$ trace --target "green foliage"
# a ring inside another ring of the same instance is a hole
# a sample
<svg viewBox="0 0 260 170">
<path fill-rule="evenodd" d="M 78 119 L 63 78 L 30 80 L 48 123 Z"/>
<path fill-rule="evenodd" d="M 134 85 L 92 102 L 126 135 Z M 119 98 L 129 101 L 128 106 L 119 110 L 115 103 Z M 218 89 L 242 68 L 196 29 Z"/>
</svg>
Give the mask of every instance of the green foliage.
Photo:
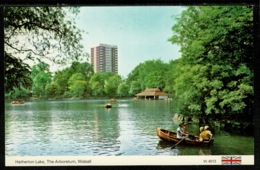
<svg viewBox="0 0 260 170">
<path fill-rule="evenodd" d="M 54 97 L 58 96 L 57 93 L 58 86 L 55 84 L 50 83 L 52 84 L 47 84 L 45 87 L 45 89 L 47 97 Z"/>
<path fill-rule="evenodd" d="M 188 63 L 198 63 L 202 64 L 206 62 L 211 63 L 217 62 L 221 65 L 231 64 L 232 65 L 237 66 L 244 62 L 252 72 L 253 68 L 253 12 L 252 7 L 246 6 L 202 6 L 200 7 L 189 7 L 178 19 L 178 23 L 173 27 L 174 35 L 169 39 L 172 43 L 176 43 L 181 46 L 182 58 Z"/>
<path fill-rule="evenodd" d="M 77 62 L 73 62 L 71 65 L 70 70 L 71 68 L 71 73 L 82 73 L 84 77 L 85 80 L 90 80 L 91 77 L 94 73 L 93 69 L 90 63 L 84 62 L 83 63 Z"/>
<path fill-rule="evenodd" d="M 67 90 L 68 92 L 68 81 L 71 75 L 71 73 L 70 73 L 68 68 L 66 69 L 65 69 L 61 71 L 56 72 L 53 79 L 53 83 L 56 84 L 57 88 L 56 91 L 57 89 L 56 93 L 58 96 L 62 96 Z"/>
<path fill-rule="evenodd" d="M 50 83 L 51 81 L 51 76 L 48 74 L 42 71 L 43 72 L 40 72 L 34 77 L 33 82 L 32 90 L 34 95 L 41 97 L 44 97 L 45 98 L 47 94 L 46 93 L 45 89 L 46 85 Z"/>
<path fill-rule="evenodd" d="M 118 75 L 112 75 L 114 76 L 110 76 L 106 82 L 105 80 L 104 90 L 106 94 L 110 97 L 114 97 L 117 96 L 117 92 L 118 88 L 122 81 L 122 78 Z"/>
<path fill-rule="evenodd" d="M 56 92 L 57 96 L 70 97 L 74 96 L 81 97 L 85 97 L 89 94 L 91 89 L 90 86 L 88 89 L 89 83 L 89 82 L 93 74 L 93 70 L 90 64 L 86 62 L 81 63 L 79 62 L 73 62 L 70 67 L 64 69 L 56 72 L 53 79 L 53 83 L 56 87 Z M 78 73 L 82 76 L 79 80 L 85 81 L 83 82 L 79 82 L 79 86 L 75 85 L 78 80 L 75 79 L 76 82 L 70 82 L 72 84 L 69 84 L 69 81 L 72 77 L 73 75 Z"/>
<path fill-rule="evenodd" d="M 165 76 L 168 71 L 169 66 L 167 65 L 169 64 L 164 63 L 160 60 L 149 60 L 142 63 L 141 63 L 137 66 L 134 69 L 128 76 L 127 81 L 128 84 L 130 84 L 130 89 L 129 93 L 132 95 L 137 93 L 138 92 L 147 88 L 158 88 L 162 90 L 165 88 L 166 82 L 166 76 Z"/>
<path fill-rule="evenodd" d="M 168 66 L 169 68 L 165 75 L 166 79 L 165 82 L 165 86 L 164 91 L 169 93 L 172 92 L 173 83 L 176 76 L 177 78 L 177 75 L 174 75 L 177 73 L 177 69 L 179 64 L 180 59 L 176 59 L 178 60 L 172 60 L 170 61 Z"/>
<path fill-rule="evenodd" d="M 27 89 L 22 86 L 18 88 L 16 86 L 11 92 L 7 93 L 6 92 L 6 97 L 8 97 L 10 99 L 18 99 L 16 98 L 24 99 L 29 97 L 31 93 L 30 94 L 30 90 Z"/>
<path fill-rule="evenodd" d="M 104 88 L 105 84 L 105 83 L 109 78 L 110 77 L 114 75 L 111 73 L 105 73 L 99 72 L 101 73 L 96 73 L 91 77 L 89 82 L 91 90 L 91 94 L 94 96 L 104 96 L 105 94 Z"/>
<path fill-rule="evenodd" d="M 5 73 L 5 81 L 6 79 L 5 87 L 7 92 L 13 89 L 20 86 L 18 82 L 22 83 L 24 87 L 29 87 L 31 81 L 28 77 L 28 73 L 30 69 L 29 65 L 25 64 L 25 61 L 30 61 L 34 62 L 46 60 L 60 64 L 73 61 L 86 56 L 80 41 L 81 39 L 81 31 L 75 27 L 75 18 L 80 9 L 73 7 L 22 7 L 4 7 L 4 29 Z"/>
<path fill-rule="evenodd" d="M 177 66 L 169 71 L 175 77 L 167 82 L 167 89 L 173 93 L 177 104 L 177 108 L 180 113 L 198 115 L 202 117 L 206 116 L 209 118 L 234 117 L 232 118 L 245 117 L 252 115 L 253 97 L 253 27 L 252 7 L 243 6 L 205 6 L 197 7 L 193 6 L 184 11 L 176 23 L 172 28 L 175 34 L 168 40 L 181 46 L 182 58 L 178 61 Z M 169 85 L 172 81 L 172 86 Z"/>
<path fill-rule="evenodd" d="M 120 97 L 125 97 L 129 96 L 129 88 L 128 84 L 124 81 L 122 81 L 119 85 L 117 89 L 117 95 Z"/>
<path fill-rule="evenodd" d="M 31 76 L 32 81 L 33 79 L 32 90 L 34 95 L 39 97 L 43 97 L 46 98 L 47 96 L 48 95 L 46 90 L 45 90 L 47 83 L 48 85 L 51 81 L 51 74 L 49 70 L 49 66 L 48 64 L 44 62 L 40 62 L 32 67 Z"/>
<path fill-rule="evenodd" d="M 31 88 L 32 84 L 32 81 L 30 75 L 30 68 L 28 64 L 23 63 L 21 59 L 18 59 L 14 57 L 9 54 L 5 53 L 5 80 L 4 84 L 5 90 L 6 93 L 11 92 L 13 91 L 11 90 L 17 90 L 17 88 L 23 87 L 27 88 Z"/>
<path fill-rule="evenodd" d="M 39 62 L 39 63 L 33 66 L 31 70 L 31 77 L 34 78 L 38 73 L 43 72 L 44 72 L 50 75 L 51 74 L 49 70 L 50 68 L 49 64 L 48 64 L 44 62 Z"/>
<path fill-rule="evenodd" d="M 76 73 L 72 75 L 69 80 L 68 83 L 70 91 L 74 96 L 79 97 L 85 97 L 85 93 L 87 88 L 87 82 L 86 82 L 83 74 L 81 73 Z"/>
<path fill-rule="evenodd" d="M 140 82 L 138 81 L 131 81 L 130 88 L 129 89 L 129 93 L 128 91 L 129 95 L 133 96 L 141 91 L 142 91 Z"/>
<path fill-rule="evenodd" d="M 17 54 L 26 53 L 28 59 L 37 59 L 41 60 L 41 57 L 47 58 L 54 62 L 63 62 L 66 60 L 63 55 L 74 57 L 78 59 L 77 57 L 81 56 L 83 47 L 78 41 L 82 39 L 80 31 L 75 26 L 75 17 L 79 11 L 77 10 L 72 10 L 68 7 L 6 7 L 4 11 L 5 35 L 4 39 L 7 51 L 11 51 L 11 48 Z M 56 54 L 56 56 L 51 58 L 46 57 L 55 50 L 59 51 L 59 54 Z M 23 37 L 23 40 L 18 39 L 18 37 Z"/>
</svg>

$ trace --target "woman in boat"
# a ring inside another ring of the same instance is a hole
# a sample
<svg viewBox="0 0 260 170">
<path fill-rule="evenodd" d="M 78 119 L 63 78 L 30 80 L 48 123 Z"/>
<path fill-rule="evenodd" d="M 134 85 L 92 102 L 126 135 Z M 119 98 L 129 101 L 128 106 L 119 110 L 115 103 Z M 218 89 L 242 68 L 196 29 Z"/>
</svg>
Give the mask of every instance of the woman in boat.
<svg viewBox="0 0 260 170">
<path fill-rule="evenodd" d="M 186 133 L 184 129 L 186 129 L 185 125 L 186 126 L 184 123 L 180 123 L 178 128 L 177 129 L 177 138 L 181 139 L 186 138 L 188 138 L 189 134 L 187 132 Z"/>
<path fill-rule="evenodd" d="M 203 131 L 200 133 L 199 138 L 200 141 L 209 141 L 212 137 L 213 135 L 209 129 L 209 126 L 205 126 Z"/>
</svg>

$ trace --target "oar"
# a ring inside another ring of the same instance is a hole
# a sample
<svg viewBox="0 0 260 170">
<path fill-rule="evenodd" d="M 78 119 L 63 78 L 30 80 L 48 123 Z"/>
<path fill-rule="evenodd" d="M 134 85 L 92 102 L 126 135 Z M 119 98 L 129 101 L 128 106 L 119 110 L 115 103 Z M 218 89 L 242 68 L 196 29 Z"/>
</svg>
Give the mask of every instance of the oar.
<svg viewBox="0 0 260 170">
<path fill-rule="evenodd" d="M 182 139 L 173 146 L 172 145 L 171 149 L 174 149 L 178 144 L 182 142 L 185 138 Z"/>
</svg>

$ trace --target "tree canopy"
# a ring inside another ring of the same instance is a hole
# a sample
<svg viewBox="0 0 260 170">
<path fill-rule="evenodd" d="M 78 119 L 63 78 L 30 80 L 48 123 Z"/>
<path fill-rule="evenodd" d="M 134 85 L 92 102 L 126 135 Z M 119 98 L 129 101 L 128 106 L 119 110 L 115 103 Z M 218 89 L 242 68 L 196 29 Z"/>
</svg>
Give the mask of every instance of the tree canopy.
<svg viewBox="0 0 260 170">
<path fill-rule="evenodd" d="M 79 8 L 75 7 L 4 7 L 4 39 L 5 61 L 5 88 L 7 92 L 17 86 L 17 82 L 21 82 L 24 86 L 28 86 L 30 81 L 27 76 L 30 70 L 29 64 L 25 64 L 29 61 L 37 63 L 39 61 L 44 61 L 48 60 L 55 63 L 59 64 L 78 59 L 85 56 L 81 42 L 81 31 L 76 27 L 74 18 L 79 13 Z M 22 75 L 16 76 L 11 76 L 15 72 Z"/>
<path fill-rule="evenodd" d="M 162 90 L 164 89 L 166 82 L 166 76 L 165 76 L 168 70 L 168 64 L 158 59 L 156 60 L 148 60 L 142 63 L 141 63 L 133 69 L 133 70 L 128 76 L 127 81 L 129 82 L 131 93 L 133 94 L 147 88 L 158 88 Z"/>
<path fill-rule="evenodd" d="M 254 75 L 253 70 L 253 11 L 251 6 L 202 6 L 198 7 L 194 6 L 189 8 L 177 19 L 177 23 L 172 27 L 173 35 L 169 40 L 173 43 L 179 44 L 181 48 L 182 56 L 174 73 L 175 77 L 173 83 L 172 90 L 176 98 L 179 112 L 187 114 L 193 114 L 202 116 L 209 115 L 214 118 L 223 117 L 243 117 L 252 118 L 253 106 L 253 79 Z"/>
</svg>

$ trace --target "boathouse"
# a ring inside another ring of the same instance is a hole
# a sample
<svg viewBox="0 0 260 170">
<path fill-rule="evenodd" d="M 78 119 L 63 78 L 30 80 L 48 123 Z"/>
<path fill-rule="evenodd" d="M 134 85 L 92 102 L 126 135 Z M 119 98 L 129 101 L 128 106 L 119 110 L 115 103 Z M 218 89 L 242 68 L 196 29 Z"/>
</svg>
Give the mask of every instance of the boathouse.
<svg viewBox="0 0 260 170">
<path fill-rule="evenodd" d="M 157 88 L 147 88 L 147 89 L 140 93 L 136 94 L 137 98 L 140 99 L 138 98 L 149 99 L 164 99 L 168 98 L 168 94 L 164 92 L 162 92 Z"/>
</svg>

